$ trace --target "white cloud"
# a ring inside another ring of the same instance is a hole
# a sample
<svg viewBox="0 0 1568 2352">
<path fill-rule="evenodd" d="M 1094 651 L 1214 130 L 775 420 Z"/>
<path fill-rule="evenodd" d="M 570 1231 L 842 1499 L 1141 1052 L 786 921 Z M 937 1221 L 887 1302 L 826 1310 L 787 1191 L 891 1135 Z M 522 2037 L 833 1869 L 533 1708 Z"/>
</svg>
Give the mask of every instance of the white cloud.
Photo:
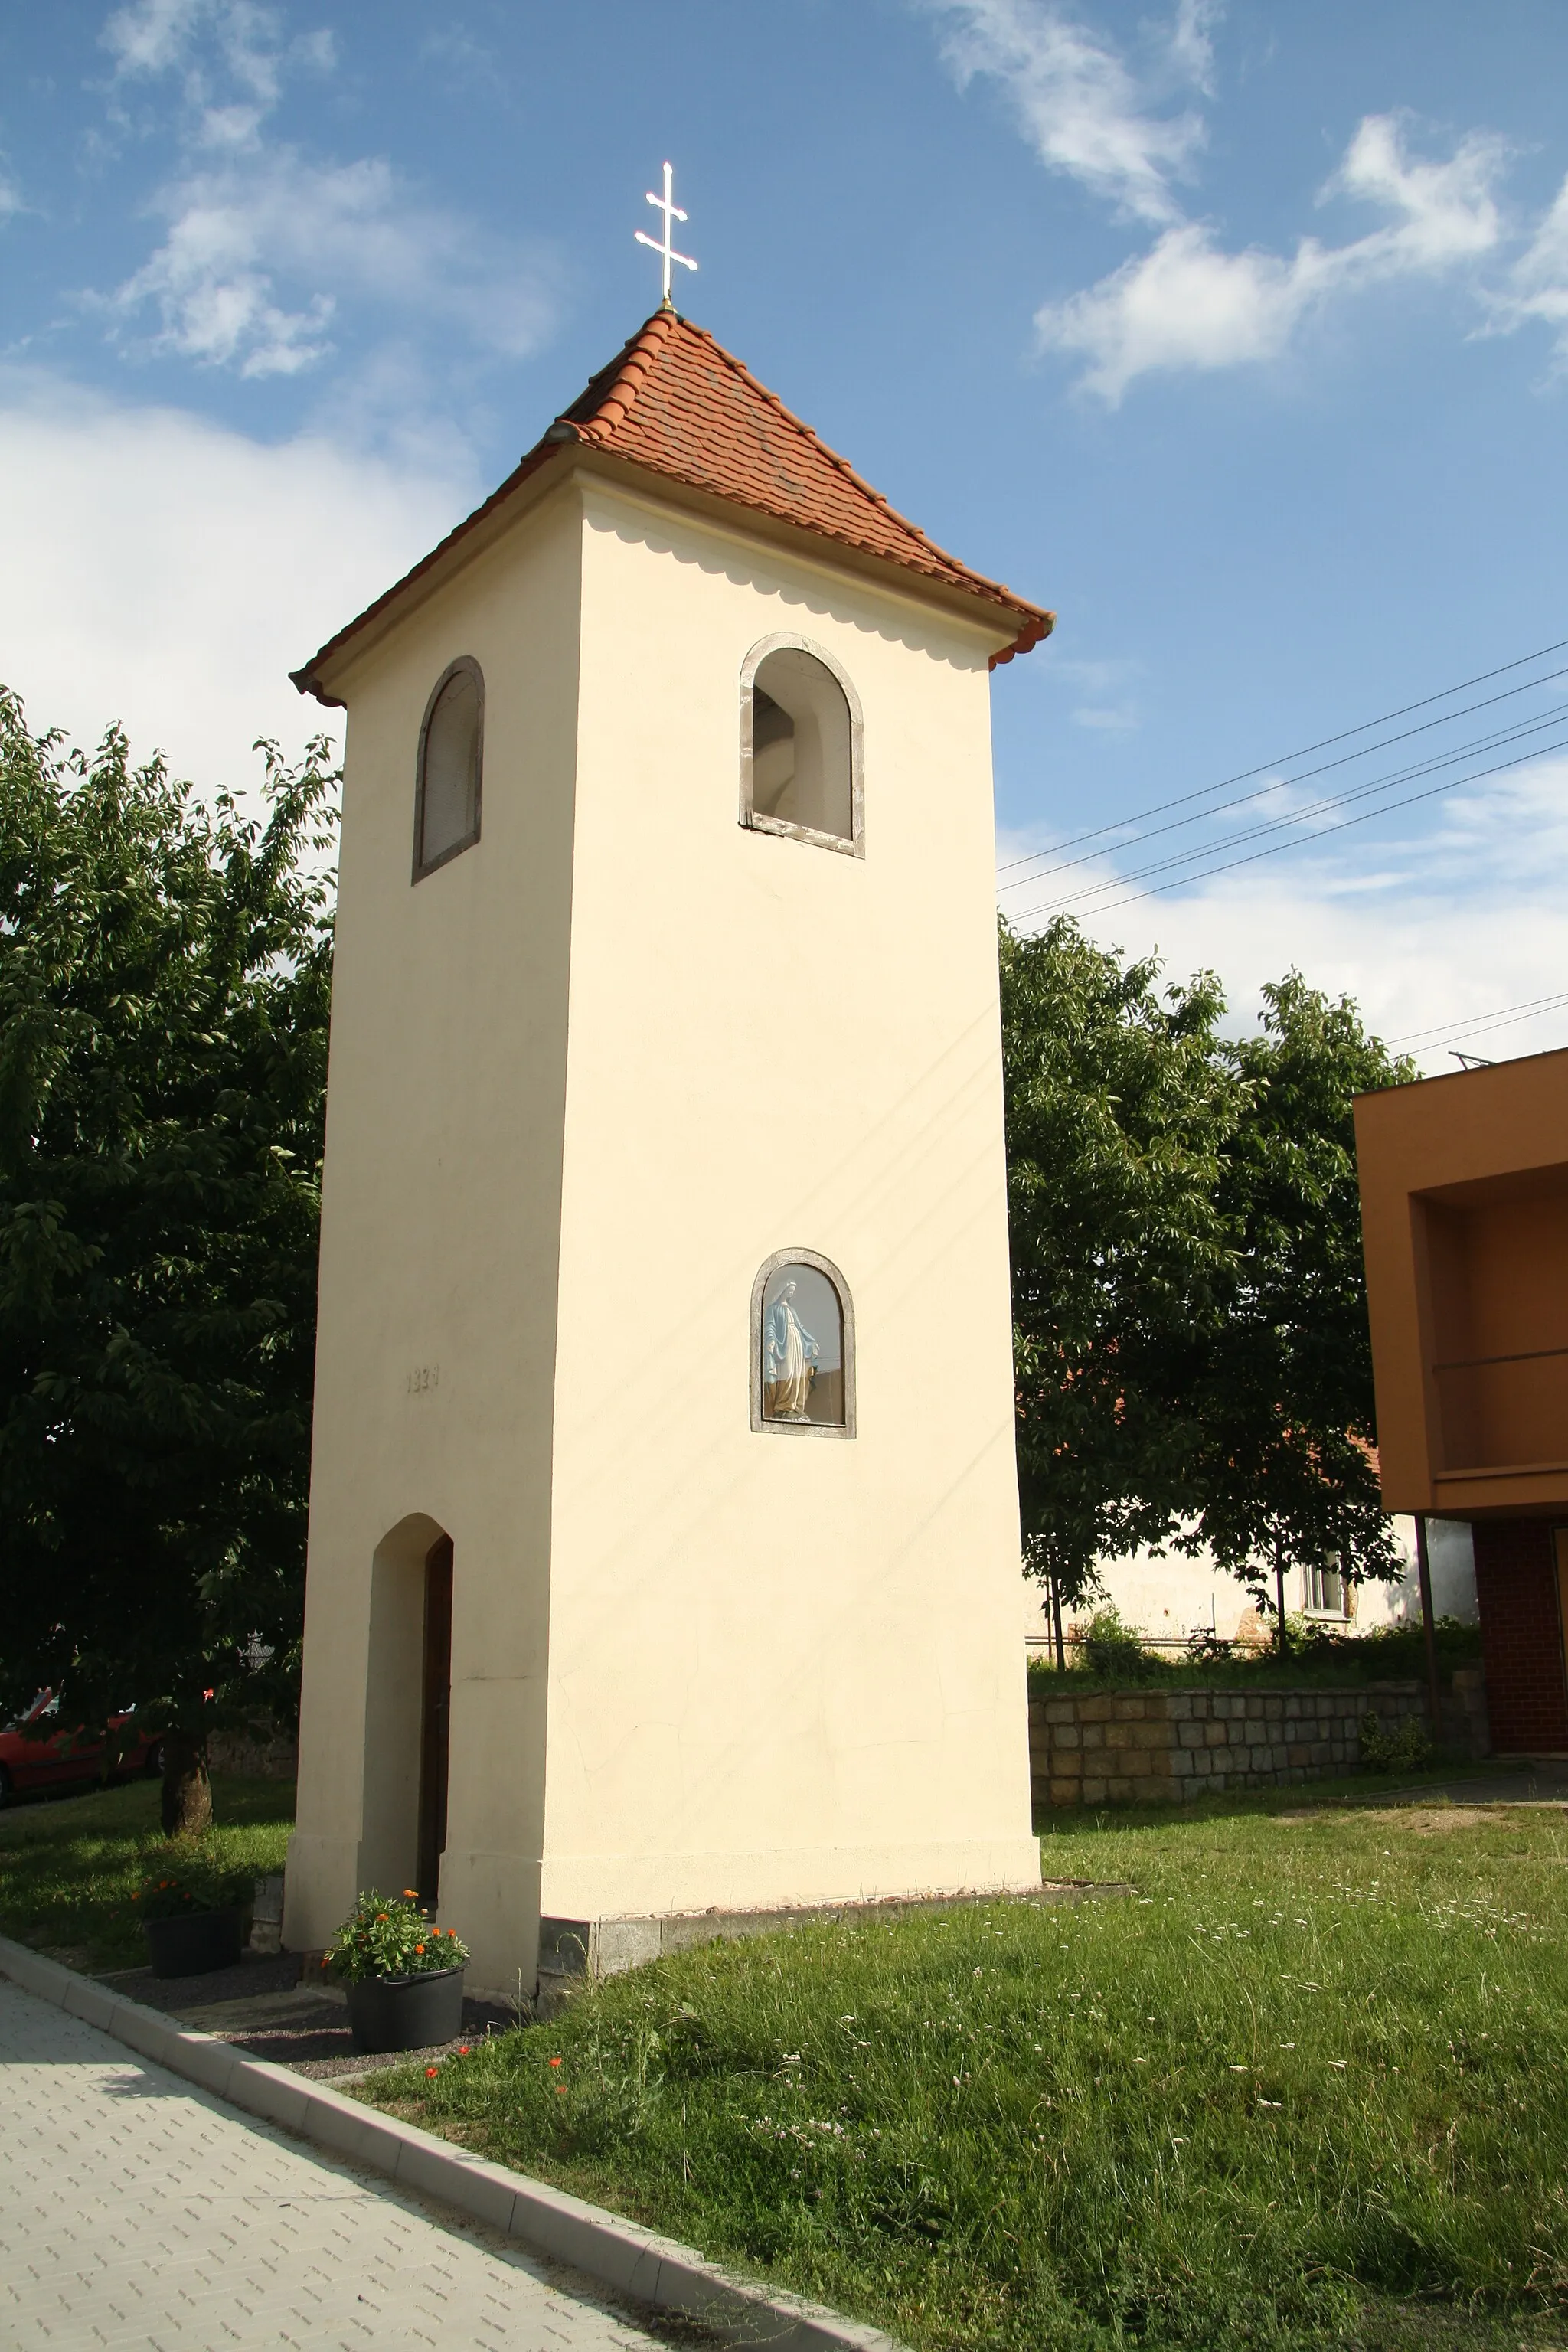
<svg viewBox="0 0 1568 2352">
<path fill-rule="evenodd" d="M 1472 133 L 1463 139 L 1447 163 L 1421 163 L 1405 155 L 1404 119 L 1394 113 L 1363 117 L 1339 169 L 1322 190 L 1320 202 L 1342 193 L 1381 205 L 1402 217 L 1392 226 L 1342 250 L 1382 269 L 1439 269 L 1489 252 L 1500 241 L 1502 222 L 1492 190 L 1511 152 L 1507 142 L 1490 134 Z"/>
<path fill-rule="evenodd" d="M 1155 371 L 1211 370 L 1280 357 L 1310 311 L 1329 299 L 1382 281 L 1444 271 L 1489 253 L 1500 240 L 1502 224 L 1492 189 L 1508 154 L 1502 142 L 1479 135 L 1465 139 L 1445 163 L 1414 161 L 1406 154 L 1403 122 L 1395 116 L 1365 117 L 1323 195 L 1349 194 L 1394 214 L 1391 224 L 1342 247 L 1303 237 L 1289 258 L 1256 247 L 1226 252 L 1205 223 L 1181 222 L 1093 287 L 1042 309 L 1036 318 L 1040 345 L 1083 360 L 1082 386 L 1114 405 L 1135 377 Z"/>
<path fill-rule="evenodd" d="M 1050 0 L 926 0 L 944 22 L 942 52 L 961 89 L 981 75 L 1002 82 L 1040 160 L 1134 217 L 1158 224 L 1179 217 L 1171 183 L 1186 177 L 1206 134 L 1202 117 L 1189 108 L 1174 114 L 1154 112 L 1155 93 L 1134 75 L 1111 46 Z M 1210 0 L 1183 0 L 1162 46 L 1166 75 L 1206 88 L 1211 59 L 1209 32 L 1217 12 Z"/>
<path fill-rule="evenodd" d="M 156 202 L 171 224 L 163 244 L 109 299 L 115 316 L 131 324 L 153 309 L 161 322 L 153 345 L 208 364 L 232 365 L 249 376 L 297 373 L 323 355 L 339 306 L 348 301 L 458 331 L 468 347 L 516 358 L 534 350 L 548 331 L 553 306 L 539 265 L 482 233 L 460 214 L 421 201 L 382 158 L 323 168 L 284 148 L 247 155 L 226 169 L 197 173 L 167 188 Z"/>
<path fill-rule="evenodd" d="M 1221 0 L 1180 0 L 1167 42 L 1172 65 L 1205 95 L 1212 94 L 1213 54 L 1213 33 L 1223 13 Z"/>
<path fill-rule="evenodd" d="M 1568 366 L 1568 181 L 1565 177 L 1553 204 L 1541 221 L 1530 246 L 1515 264 L 1508 290 L 1497 299 L 1494 308 L 1494 326 L 1504 332 L 1531 321 L 1542 322 L 1555 331 L 1559 363 Z"/>
<path fill-rule="evenodd" d="M 331 71 L 335 57 L 328 32 L 287 38 L 279 12 L 247 0 L 137 0 L 110 18 L 103 39 L 114 58 L 120 99 L 134 84 L 174 79 L 181 99 L 175 134 L 185 163 L 154 195 L 147 209 L 167 225 L 156 250 L 110 294 L 85 298 L 129 345 L 256 377 L 300 374 L 350 341 L 363 366 L 364 342 L 387 334 L 445 339 L 448 355 L 515 358 L 533 351 L 547 333 L 554 308 L 545 260 L 424 195 L 381 157 L 319 163 L 266 130 L 293 70 Z"/>
<path fill-rule="evenodd" d="M 1457 1067 L 1447 1051 L 1448 1030 L 1467 1051 L 1500 1057 L 1568 1044 L 1568 1009 L 1560 1007 L 1468 1037 L 1465 1020 L 1562 994 L 1568 986 L 1568 915 L 1553 879 L 1568 859 L 1568 759 L 1555 756 L 1448 799 L 1432 830 L 1338 852 L 1308 848 L 1164 896 L 1079 916 L 1092 937 L 1132 953 L 1157 949 L 1173 976 L 1205 966 L 1221 973 L 1236 1016 L 1251 1019 L 1262 982 L 1298 966 L 1315 987 L 1355 997 L 1372 1026 L 1391 1040 L 1418 1033 L 1425 1041 L 1410 1048 L 1428 1070 Z M 1114 873 L 1109 861 L 1079 870 L 1073 887 Z M 999 844 L 1001 859 L 1029 854 L 1026 840 Z"/>
<path fill-rule="evenodd" d="M 279 101 L 285 75 L 293 68 L 329 72 L 335 63 L 335 47 L 331 31 L 321 29 L 286 39 L 279 10 L 248 0 L 134 0 L 110 15 L 100 36 L 122 80 L 179 76 L 187 104 L 200 115 L 216 119 L 216 143 L 226 143 L 243 121 L 252 131 Z M 215 80 L 221 75 L 243 92 L 244 104 L 222 106 L 215 99 Z"/>
<path fill-rule="evenodd" d="M 26 698 L 31 724 L 59 724 L 79 741 L 95 742 L 110 720 L 123 720 L 139 757 L 160 745 L 205 792 L 259 773 L 249 744 L 265 732 L 296 748 L 330 716 L 297 695 L 286 674 L 420 557 L 474 501 L 478 484 L 447 467 L 393 464 L 309 437 L 269 447 L 173 408 L 129 408 L 76 392 L 52 376 L 0 373 L 0 473 L 7 482 L 7 538 L 26 558 L 0 568 L 0 677 Z"/>
</svg>

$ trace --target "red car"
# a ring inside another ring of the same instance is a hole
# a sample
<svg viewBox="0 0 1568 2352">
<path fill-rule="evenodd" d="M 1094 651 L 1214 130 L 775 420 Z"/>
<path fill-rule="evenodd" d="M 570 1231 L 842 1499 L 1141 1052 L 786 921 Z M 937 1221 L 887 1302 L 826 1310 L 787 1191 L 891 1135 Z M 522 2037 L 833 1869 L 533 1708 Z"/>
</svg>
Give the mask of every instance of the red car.
<svg viewBox="0 0 1568 2352">
<path fill-rule="evenodd" d="M 107 1743 L 103 1736 L 82 1727 L 55 1731 L 46 1738 L 23 1736 L 22 1724 L 35 1725 L 58 1717 L 58 1701 L 48 1690 L 39 1694 L 23 1717 L 0 1730 L 0 1807 L 25 1791 L 94 1784 L 102 1779 Z M 132 1726 L 114 1771 L 154 1775 L 162 1770 L 161 1742 L 155 1735 L 137 1735 Z M 112 1717 L 111 1727 L 118 1735 L 132 1724 L 132 1710 Z"/>
</svg>

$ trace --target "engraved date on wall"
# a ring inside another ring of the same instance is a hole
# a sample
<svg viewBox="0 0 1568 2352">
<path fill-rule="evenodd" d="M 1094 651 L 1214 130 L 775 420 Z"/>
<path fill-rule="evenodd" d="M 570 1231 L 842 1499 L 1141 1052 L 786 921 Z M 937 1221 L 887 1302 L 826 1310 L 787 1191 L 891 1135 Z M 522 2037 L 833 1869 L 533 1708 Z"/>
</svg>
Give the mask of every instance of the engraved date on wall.
<svg viewBox="0 0 1568 2352">
<path fill-rule="evenodd" d="M 437 1363 L 412 1368 L 405 1372 L 405 1394 L 411 1397 L 426 1393 L 438 1388 L 441 1370 Z"/>
</svg>

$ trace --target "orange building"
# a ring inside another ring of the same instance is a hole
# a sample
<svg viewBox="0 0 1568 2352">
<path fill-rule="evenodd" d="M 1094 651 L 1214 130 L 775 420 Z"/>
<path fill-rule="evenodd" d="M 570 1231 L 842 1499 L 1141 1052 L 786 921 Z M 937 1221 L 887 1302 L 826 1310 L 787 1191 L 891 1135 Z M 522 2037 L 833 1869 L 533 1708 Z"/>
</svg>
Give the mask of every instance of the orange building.
<svg viewBox="0 0 1568 2352">
<path fill-rule="evenodd" d="M 1568 1049 L 1450 1074 L 1360 1097 L 1355 1111 L 1384 1502 L 1388 1509 L 1471 1522 L 1493 1747 L 1500 1753 L 1568 1752 L 1568 1673 L 1565 1669 L 1563 1580 L 1568 1559 Z"/>
</svg>

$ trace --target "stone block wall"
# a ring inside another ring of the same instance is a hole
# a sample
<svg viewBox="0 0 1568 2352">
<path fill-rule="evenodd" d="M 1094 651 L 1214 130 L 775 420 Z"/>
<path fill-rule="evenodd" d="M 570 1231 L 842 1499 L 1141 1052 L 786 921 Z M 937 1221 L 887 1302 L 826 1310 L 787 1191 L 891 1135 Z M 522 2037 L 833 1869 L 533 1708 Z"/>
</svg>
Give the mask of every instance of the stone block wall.
<svg viewBox="0 0 1568 2352">
<path fill-rule="evenodd" d="M 1353 1769 L 1361 1759 L 1361 1723 L 1372 1712 L 1389 1734 L 1413 1715 L 1425 1723 L 1428 1713 L 1425 1687 L 1413 1680 L 1367 1685 L 1247 1692 L 1226 1688 L 1054 1696 L 1031 1700 L 1028 1711 L 1032 1788 L 1036 1802 L 1056 1807 L 1118 1802 L 1181 1802 L 1219 1791 L 1294 1784 Z M 1456 1674 L 1453 1692 L 1445 1694 L 1444 1744 L 1469 1756 L 1487 1753 L 1484 1688 L 1478 1669 Z"/>
<path fill-rule="evenodd" d="M 208 1755 L 209 1771 L 279 1780 L 293 1780 L 297 1770 L 297 1738 L 282 1732 L 257 1737 L 236 1731 L 218 1731 L 210 1738 Z"/>
</svg>

